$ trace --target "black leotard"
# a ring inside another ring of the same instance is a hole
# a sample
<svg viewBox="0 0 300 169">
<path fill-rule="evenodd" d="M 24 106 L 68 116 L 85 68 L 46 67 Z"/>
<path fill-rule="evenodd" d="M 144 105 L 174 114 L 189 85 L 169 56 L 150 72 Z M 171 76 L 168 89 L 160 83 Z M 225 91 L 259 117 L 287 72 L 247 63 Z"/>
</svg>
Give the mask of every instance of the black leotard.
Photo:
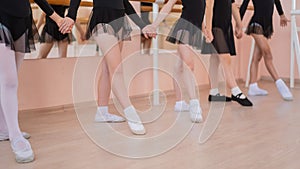
<svg viewBox="0 0 300 169">
<path fill-rule="evenodd" d="M 142 28 L 146 26 L 140 18 L 136 13 L 136 12 L 128 0 L 94 0 L 93 3 L 93 5 L 94 9 L 99 7 L 100 8 L 107 7 L 113 9 L 121 10 L 125 10 L 125 12 L 140 28 Z M 78 8 L 80 4 L 81 0 L 71 0 L 70 5 L 69 11 L 67 16 L 73 19 L 74 20 L 76 20 L 77 12 Z"/>
<path fill-rule="evenodd" d="M 214 39 L 211 44 L 210 42 L 209 44 L 205 43 L 204 44 L 201 52 L 204 54 L 214 54 L 212 53 L 225 54 L 236 55 L 233 32 L 232 23 L 232 3 L 236 2 L 234 1 L 236 0 L 214 0 L 213 16 L 212 25 L 212 31 L 214 38 Z"/>
<path fill-rule="evenodd" d="M 199 48 L 201 47 L 202 39 L 202 35 L 201 31 L 205 10 L 206 5 L 205 0 L 182 0 L 182 4 L 183 6 L 181 15 L 177 22 L 174 25 L 167 38 L 167 42 L 168 41 L 172 43 L 187 44 L 194 47 Z"/>
<path fill-rule="evenodd" d="M 0 13 L 5 13 L 11 16 L 20 17 L 26 17 L 30 15 L 30 5 L 29 0 L 1 0 L 0 11 Z M 36 2 L 40 8 L 48 15 L 51 15 L 53 12 L 53 10 L 48 4 L 45 0 L 35 0 L 35 4 Z"/>
<path fill-rule="evenodd" d="M 33 21 L 31 9 L 30 5 L 29 0 L 2 0 L 0 7 L 0 43 L 4 43 L 4 44 L 9 47 L 16 52 L 29 53 L 31 49 L 35 49 L 34 44 L 34 40 L 38 40 L 38 33 Z M 49 4 L 44 0 L 34 0 L 48 16 L 53 14 L 53 10 Z"/>
<path fill-rule="evenodd" d="M 40 40 L 38 40 L 42 43 L 51 43 L 57 41 L 66 41 L 70 43 L 71 41 L 75 40 L 74 35 L 73 37 L 72 33 L 62 34 L 59 30 L 59 28 L 57 24 L 48 16 L 46 16 L 46 19 L 45 24 L 41 33 Z M 58 15 L 62 17 L 65 17 L 65 13 L 68 8 L 68 6 L 60 5 L 51 5 L 51 6 Z"/>
<path fill-rule="evenodd" d="M 273 18 L 272 18 L 274 10 L 274 3 L 276 6 L 276 8 L 279 14 L 280 15 L 284 14 L 280 1 L 281 0 L 252 0 L 254 8 L 254 13 L 251 19 L 246 32 L 248 34 L 254 33 L 257 34 L 263 34 L 266 38 L 270 38 L 273 32 Z M 243 18 L 250 0 L 244 0 L 241 6 L 240 11 L 241 18 Z"/>
</svg>

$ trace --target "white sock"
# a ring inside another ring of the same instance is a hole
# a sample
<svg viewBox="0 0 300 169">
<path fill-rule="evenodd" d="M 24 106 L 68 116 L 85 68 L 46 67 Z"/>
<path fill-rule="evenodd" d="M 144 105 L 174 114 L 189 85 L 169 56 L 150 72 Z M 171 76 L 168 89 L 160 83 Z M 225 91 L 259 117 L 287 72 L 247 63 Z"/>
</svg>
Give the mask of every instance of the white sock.
<svg viewBox="0 0 300 169">
<path fill-rule="evenodd" d="M 188 103 L 185 102 L 185 100 L 179 100 L 181 101 L 176 101 L 176 106 L 180 106 Z"/>
<path fill-rule="evenodd" d="M 209 94 L 214 96 L 218 94 L 219 94 L 219 92 L 218 88 L 213 88 L 215 89 L 210 89 Z"/>
<path fill-rule="evenodd" d="M 279 79 L 275 82 L 278 89 L 283 98 L 288 100 L 292 100 L 293 98 L 293 96 L 289 89 L 286 85 L 284 81 L 281 79 Z"/>
<path fill-rule="evenodd" d="M 98 106 L 97 110 L 101 112 L 102 113 L 108 113 L 108 106 Z"/>
<path fill-rule="evenodd" d="M 253 83 L 249 85 L 249 89 L 248 94 L 251 95 L 266 95 L 269 93 L 267 91 L 260 88 L 259 88 L 257 83 Z"/>
<path fill-rule="evenodd" d="M 191 99 L 190 102 L 191 107 L 193 105 L 200 105 L 200 103 L 198 99 Z"/>
<path fill-rule="evenodd" d="M 231 89 L 231 91 L 232 95 L 236 96 L 241 93 L 242 93 L 242 92 L 238 86 L 237 86 Z M 245 99 L 246 97 L 243 93 L 240 97 L 241 99 Z"/>
<path fill-rule="evenodd" d="M 141 123 L 141 121 L 139 115 L 137 113 L 135 108 L 131 105 L 124 109 L 124 113 L 128 122 Z"/>
</svg>

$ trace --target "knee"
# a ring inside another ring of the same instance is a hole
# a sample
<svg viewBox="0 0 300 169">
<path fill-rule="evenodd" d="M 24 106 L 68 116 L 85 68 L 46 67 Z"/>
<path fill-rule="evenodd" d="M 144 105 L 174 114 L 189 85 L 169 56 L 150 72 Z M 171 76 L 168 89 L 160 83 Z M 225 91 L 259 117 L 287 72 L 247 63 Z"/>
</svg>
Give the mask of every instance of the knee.
<svg viewBox="0 0 300 169">
<path fill-rule="evenodd" d="M 18 78 L 12 77 L 4 77 L 0 79 L 1 83 L 1 87 L 5 88 L 4 89 L 4 90 L 7 89 L 17 89 L 18 87 Z"/>
<path fill-rule="evenodd" d="M 177 63 L 174 67 L 174 71 L 175 75 L 182 73 L 183 73 L 183 64 L 181 63 Z"/>
<path fill-rule="evenodd" d="M 186 64 L 186 66 L 192 71 L 194 71 L 194 62 L 192 61 L 188 61 L 184 63 Z"/>
</svg>

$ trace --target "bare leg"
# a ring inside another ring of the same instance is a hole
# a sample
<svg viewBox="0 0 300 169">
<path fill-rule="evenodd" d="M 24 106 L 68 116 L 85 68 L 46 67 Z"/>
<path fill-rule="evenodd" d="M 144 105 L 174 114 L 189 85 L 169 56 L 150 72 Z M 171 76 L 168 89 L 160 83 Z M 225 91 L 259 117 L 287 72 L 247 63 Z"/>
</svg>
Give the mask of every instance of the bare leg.
<svg viewBox="0 0 300 169">
<path fill-rule="evenodd" d="M 225 78 L 227 85 L 231 90 L 232 96 L 232 100 L 235 101 L 236 101 L 243 106 L 251 106 L 253 105 L 249 99 L 244 95 L 238 86 L 236 82 L 235 77 L 231 68 L 231 58 L 230 54 L 219 54 L 220 63 L 221 63 L 225 76 Z"/>
<path fill-rule="evenodd" d="M 131 104 L 126 86 L 125 86 L 122 67 L 121 65 L 122 61 L 120 46 L 117 40 L 114 36 L 107 34 L 102 34 L 100 35 L 94 37 L 94 38 L 104 54 L 104 60 L 102 60 L 106 62 L 108 68 L 110 81 L 111 82 L 112 90 L 115 96 L 116 96 L 124 110 L 125 115 L 128 120 L 128 123 L 131 130 L 134 134 L 145 134 L 145 130 L 143 125 L 135 109 Z"/>
<path fill-rule="evenodd" d="M 58 49 L 59 57 L 62 58 L 66 58 L 67 56 L 68 42 L 69 41 L 59 41 L 58 44 Z"/>
<path fill-rule="evenodd" d="M 218 88 L 218 70 L 220 61 L 218 55 L 213 54 L 212 56 L 211 54 L 210 60 L 209 73 L 210 83 L 211 89 L 215 89 Z"/>
<path fill-rule="evenodd" d="M 189 111 L 189 104 L 186 103 L 182 95 L 183 90 L 182 86 L 183 88 L 183 61 L 181 60 L 177 60 L 179 61 L 175 64 L 174 69 L 173 80 L 173 84 L 176 96 L 176 102 L 174 107 L 174 111 L 179 112 L 185 111 Z"/>
<path fill-rule="evenodd" d="M 106 62 L 103 58 L 101 65 L 100 63 L 101 74 L 98 83 L 98 106 L 108 106 L 109 100 L 111 89 L 111 85 L 109 73 L 108 67 Z"/>
<path fill-rule="evenodd" d="M 265 65 L 268 71 L 272 77 L 274 81 L 278 80 L 279 78 L 279 77 L 275 68 L 273 64 L 273 58 L 269 44 L 267 39 L 262 35 L 255 34 L 251 34 L 260 50 L 263 55 L 265 63 Z M 258 68 L 258 65 L 257 66 Z"/>
<path fill-rule="evenodd" d="M 248 95 L 257 96 L 263 96 L 268 94 L 268 92 L 267 91 L 262 89 L 258 87 L 257 80 L 258 72 L 259 62 L 261 61 L 263 54 L 260 49 L 256 43 L 254 50 L 253 58 L 251 63 L 250 70 L 250 83 L 248 93 Z"/>
<path fill-rule="evenodd" d="M 230 54 L 219 54 L 220 63 L 221 63 L 225 76 L 225 79 L 227 84 L 230 89 L 231 89 L 238 86 L 236 82 L 235 77 L 231 68 L 231 58 Z"/>
<path fill-rule="evenodd" d="M 259 48 L 263 55 L 265 63 L 265 65 L 268 71 L 272 77 L 275 82 L 279 92 L 284 100 L 288 100 L 289 101 L 293 100 L 293 96 L 283 80 L 279 78 L 279 77 L 275 68 L 273 64 L 273 58 L 270 47 L 266 38 L 262 35 L 255 34 L 251 34 L 255 40 L 255 42 Z"/>
<path fill-rule="evenodd" d="M 192 57 L 193 53 L 191 48 L 189 46 L 185 45 L 179 45 L 178 48 L 178 50 L 180 57 L 185 65 L 184 64 L 180 65 L 183 67 L 179 68 L 183 70 L 182 77 L 183 81 L 187 89 L 188 93 L 190 99 L 198 99 L 196 96 L 195 84 L 195 80 L 193 75 L 194 67 L 194 62 Z"/>
<path fill-rule="evenodd" d="M 254 53 L 253 52 L 253 57 L 250 68 L 250 84 L 255 83 L 257 82 L 258 70 L 260 60 L 261 61 L 263 54 L 260 49 L 257 45 L 258 44 L 255 44 Z"/>
<path fill-rule="evenodd" d="M 54 43 L 42 43 L 40 46 L 39 51 L 38 58 L 47 58 L 47 57 L 50 52 L 52 48 Z"/>
<path fill-rule="evenodd" d="M 192 57 L 193 53 L 192 49 L 189 46 L 181 44 L 178 46 L 178 50 L 180 57 L 185 64 L 182 64 L 182 65 L 180 69 L 183 69 L 182 78 L 187 89 L 190 100 L 190 105 L 189 109 L 191 121 L 194 122 L 200 122 L 203 120 L 202 115 L 202 111 L 201 109 L 199 100 L 196 95 L 196 89 L 195 91 L 196 83 L 193 75 L 194 67 L 194 62 Z"/>
</svg>

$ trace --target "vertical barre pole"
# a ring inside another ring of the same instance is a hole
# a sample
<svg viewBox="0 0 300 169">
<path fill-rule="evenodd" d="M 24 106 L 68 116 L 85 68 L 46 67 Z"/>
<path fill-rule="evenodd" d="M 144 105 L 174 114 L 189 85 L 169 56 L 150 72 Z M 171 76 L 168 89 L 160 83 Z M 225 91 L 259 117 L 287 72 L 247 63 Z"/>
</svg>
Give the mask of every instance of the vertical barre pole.
<svg viewBox="0 0 300 169">
<path fill-rule="evenodd" d="M 159 86 L 158 69 L 158 37 L 156 38 L 152 38 L 153 54 L 153 105 L 159 105 Z M 153 12 L 152 10 L 153 20 L 155 20 L 156 19 L 159 11 L 159 7 L 158 3 L 153 3 Z M 157 32 L 159 31 L 157 30 L 156 30 Z"/>
<path fill-rule="evenodd" d="M 252 41 L 251 46 L 249 59 L 247 73 L 245 86 L 248 87 L 249 85 L 250 79 L 250 75 L 251 63 L 253 58 L 255 43 L 255 41 L 252 37 Z"/>
<path fill-rule="evenodd" d="M 297 46 L 296 47 L 294 43 L 295 39 L 294 36 L 298 36 L 297 33 L 297 27 L 294 27 L 295 24 L 296 26 L 296 20 L 295 15 L 292 15 L 291 18 L 291 44 L 289 45 L 291 45 L 290 49 L 291 47 L 290 60 L 290 87 L 293 88 L 294 88 L 294 73 L 295 67 L 294 69 L 295 64 L 294 66 L 295 58 L 295 51 L 294 51 Z M 296 0 L 292 0 L 292 11 L 296 10 Z"/>
</svg>

